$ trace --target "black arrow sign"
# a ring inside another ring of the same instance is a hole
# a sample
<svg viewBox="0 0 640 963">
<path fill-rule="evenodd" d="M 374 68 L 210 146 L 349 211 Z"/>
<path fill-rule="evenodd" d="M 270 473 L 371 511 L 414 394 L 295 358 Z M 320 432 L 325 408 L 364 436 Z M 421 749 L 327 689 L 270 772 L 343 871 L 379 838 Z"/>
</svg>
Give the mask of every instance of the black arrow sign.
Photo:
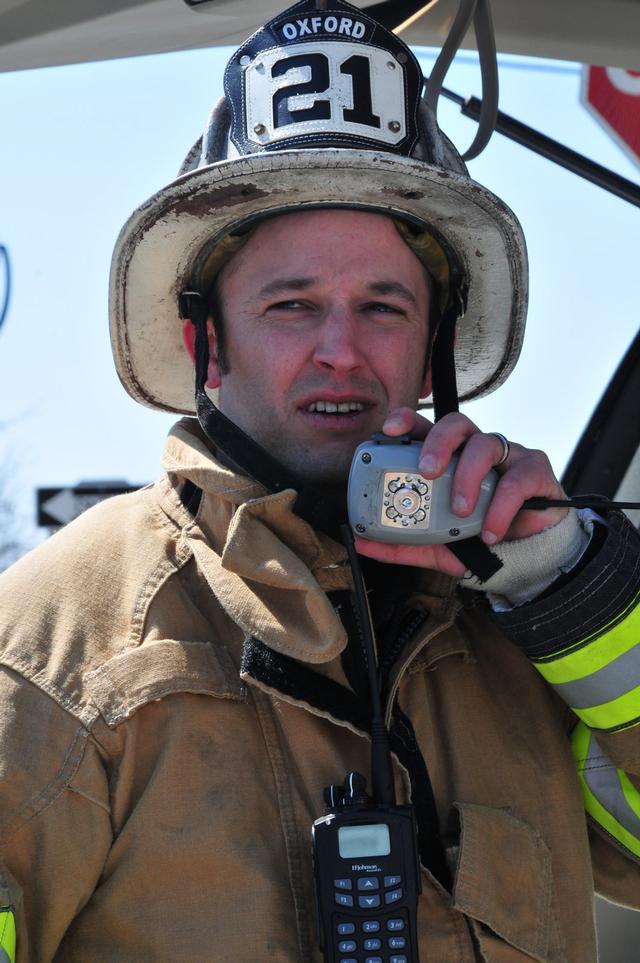
<svg viewBox="0 0 640 963">
<path fill-rule="evenodd" d="M 37 501 L 37 525 L 43 527 L 61 527 L 74 519 L 87 509 L 105 499 L 116 495 L 128 493 L 138 490 L 141 486 L 132 486 L 125 483 L 106 483 L 104 484 L 84 484 L 73 487 L 54 487 L 40 488 L 36 489 Z"/>
</svg>

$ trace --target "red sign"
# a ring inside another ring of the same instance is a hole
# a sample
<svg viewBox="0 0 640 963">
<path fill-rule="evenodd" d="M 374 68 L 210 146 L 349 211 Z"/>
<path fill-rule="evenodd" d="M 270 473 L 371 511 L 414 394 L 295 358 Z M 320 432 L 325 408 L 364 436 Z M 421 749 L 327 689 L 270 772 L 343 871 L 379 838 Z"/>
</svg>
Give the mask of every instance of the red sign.
<svg viewBox="0 0 640 963">
<path fill-rule="evenodd" d="M 636 163 L 640 164 L 640 70 L 595 66 L 584 67 L 582 100 L 585 105 L 608 132 L 617 140 L 619 145 L 629 154 Z"/>
</svg>

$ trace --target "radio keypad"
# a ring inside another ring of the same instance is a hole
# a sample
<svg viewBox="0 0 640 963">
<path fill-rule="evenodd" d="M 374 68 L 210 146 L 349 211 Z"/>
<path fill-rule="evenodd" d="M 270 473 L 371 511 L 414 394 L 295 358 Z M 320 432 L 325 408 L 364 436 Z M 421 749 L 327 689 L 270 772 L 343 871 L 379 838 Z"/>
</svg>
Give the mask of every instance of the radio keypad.
<svg viewBox="0 0 640 963">
<path fill-rule="evenodd" d="M 353 897 L 347 894 L 339 892 L 335 892 L 335 900 L 336 904 L 341 906 L 348 907 L 353 907 L 354 903 Z"/>
<path fill-rule="evenodd" d="M 338 923 L 336 927 L 338 959 L 339 963 L 410 963 L 410 959 L 406 952 L 408 948 L 406 938 L 400 934 L 406 930 L 406 920 L 399 916 L 387 919 L 355 919 Z M 357 905 L 360 909 L 379 911 L 382 906 L 390 907 L 404 897 L 402 876 L 393 874 L 381 877 L 374 875 L 338 879 L 334 880 L 336 904 L 345 908 L 354 906 L 355 900 L 351 893 L 356 889 Z"/>
<path fill-rule="evenodd" d="M 338 950 L 342 953 L 346 953 L 351 952 L 357 949 L 357 943 L 353 940 L 343 940 L 338 945 Z"/>
<path fill-rule="evenodd" d="M 380 886 L 379 879 L 374 876 L 369 876 L 367 877 L 362 877 L 357 879 L 357 889 L 360 891 L 378 890 Z"/>
<path fill-rule="evenodd" d="M 358 896 L 358 904 L 360 908 L 368 909 L 380 907 L 381 903 L 381 899 L 379 895 L 375 894 L 367 896 Z"/>
<path fill-rule="evenodd" d="M 397 902 L 402 899 L 403 892 L 401 888 L 398 888 L 385 893 L 385 904 L 388 905 Z"/>
<path fill-rule="evenodd" d="M 388 940 L 388 945 L 390 949 L 404 949 L 406 946 L 406 941 L 404 937 L 390 937 Z"/>
<path fill-rule="evenodd" d="M 382 948 L 382 941 L 378 938 L 369 938 L 365 940 L 364 939 L 363 948 L 368 951 L 373 951 L 378 950 Z"/>
<path fill-rule="evenodd" d="M 334 888 L 341 890 L 352 890 L 352 879 L 347 878 L 334 879 Z"/>
</svg>

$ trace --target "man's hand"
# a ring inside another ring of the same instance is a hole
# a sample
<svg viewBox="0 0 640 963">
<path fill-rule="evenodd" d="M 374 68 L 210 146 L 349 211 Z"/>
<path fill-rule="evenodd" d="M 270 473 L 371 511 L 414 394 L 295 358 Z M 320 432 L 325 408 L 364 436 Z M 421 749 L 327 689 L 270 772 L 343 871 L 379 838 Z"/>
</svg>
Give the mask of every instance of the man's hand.
<svg viewBox="0 0 640 963">
<path fill-rule="evenodd" d="M 546 455 L 511 442 L 509 457 L 497 468 L 504 451 L 502 443 L 494 434 L 481 432 L 470 419 L 457 412 L 444 417 L 435 425 L 409 408 L 399 408 L 390 413 L 382 427 L 386 435 L 399 436 L 408 433 L 415 439 L 425 439 L 421 452 L 419 470 L 426 479 L 435 479 L 443 473 L 455 451 L 460 455 L 452 486 L 452 510 L 460 517 L 466 517 L 474 510 L 479 494 L 481 482 L 492 467 L 501 475 L 485 518 L 481 537 L 488 546 L 503 540 L 516 540 L 534 535 L 558 523 L 566 515 L 568 508 L 558 508 L 541 511 L 521 510 L 524 501 L 531 497 L 564 498 L 564 494 Z M 392 545 L 356 537 L 356 547 L 359 553 L 383 561 L 429 568 L 459 577 L 464 574 L 464 566 L 445 545 Z"/>
</svg>

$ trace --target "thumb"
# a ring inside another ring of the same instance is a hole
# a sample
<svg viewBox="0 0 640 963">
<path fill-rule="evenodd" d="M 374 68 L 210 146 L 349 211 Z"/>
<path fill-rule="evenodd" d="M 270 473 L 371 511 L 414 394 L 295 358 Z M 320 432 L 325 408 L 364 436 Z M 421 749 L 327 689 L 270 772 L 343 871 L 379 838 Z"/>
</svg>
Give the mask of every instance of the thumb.
<svg viewBox="0 0 640 963">
<path fill-rule="evenodd" d="M 425 438 L 433 426 L 429 420 L 417 414 L 416 411 L 408 407 L 403 407 L 394 409 L 388 413 L 382 428 L 383 433 L 392 437 L 396 437 L 405 434 L 410 434 L 413 439 L 421 440 Z"/>
</svg>

